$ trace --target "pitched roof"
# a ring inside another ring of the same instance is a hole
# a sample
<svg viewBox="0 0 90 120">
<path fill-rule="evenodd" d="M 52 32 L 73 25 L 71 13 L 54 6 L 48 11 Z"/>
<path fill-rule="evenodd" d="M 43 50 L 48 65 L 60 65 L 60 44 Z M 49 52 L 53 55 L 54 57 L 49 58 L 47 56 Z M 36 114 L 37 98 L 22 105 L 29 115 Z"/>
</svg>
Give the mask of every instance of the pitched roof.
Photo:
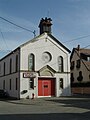
<svg viewBox="0 0 90 120">
<path fill-rule="evenodd" d="M 88 70 L 90 70 L 90 61 L 86 61 L 81 58 L 81 54 L 83 54 L 90 57 L 90 49 L 78 48 L 80 49 L 76 48 L 73 48 L 70 58 L 70 61 L 72 59 L 74 52 L 76 52 L 78 56 L 82 61 L 84 65 L 85 65 Z"/>
<path fill-rule="evenodd" d="M 84 61 L 85 64 L 88 69 L 89 71 L 90 69 L 90 62 L 86 61 L 88 62 Z"/>
<path fill-rule="evenodd" d="M 71 51 L 58 40 L 52 35 L 44 32 L 43 34 L 39 35 L 31 40 L 29 40 L 29 41 L 25 43 L 20 46 L 21 47 L 29 43 L 31 43 L 37 41 L 39 37 L 40 37 L 46 34 L 53 40 L 62 47 L 67 51 L 70 53 Z"/>
<path fill-rule="evenodd" d="M 70 53 L 71 51 L 58 40 L 52 35 L 50 34 L 47 35 L 50 37 L 57 43 L 61 46 L 67 51 Z"/>
<path fill-rule="evenodd" d="M 86 55 L 90 55 L 90 49 L 80 49 L 79 52 L 85 54 Z"/>
<path fill-rule="evenodd" d="M 51 40 L 53 40 L 57 43 L 67 51 L 70 53 L 71 51 L 58 40 L 52 35 L 47 33 L 42 33 L 44 34 L 39 35 L 32 39 L 26 42 L 18 47 L 14 50 L 12 51 L 8 54 L 2 58 L 1 57 L 0 62 L 2 60 L 13 53 L 15 51 L 16 51 L 22 47 L 28 44 L 36 41 L 41 37 L 46 34 L 51 38 L 53 39 Z"/>
</svg>

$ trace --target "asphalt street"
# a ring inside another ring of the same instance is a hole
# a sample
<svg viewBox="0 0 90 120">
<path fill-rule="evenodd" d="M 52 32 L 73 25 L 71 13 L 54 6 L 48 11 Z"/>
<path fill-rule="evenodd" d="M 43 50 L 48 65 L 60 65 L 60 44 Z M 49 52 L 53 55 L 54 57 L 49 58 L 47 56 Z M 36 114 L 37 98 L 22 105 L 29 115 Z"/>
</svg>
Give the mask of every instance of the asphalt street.
<svg viewBox="0 0 90 120">
<path fill-rule="evenodd" d="M 56 97 L 48 98 L 39 98 L 31 100 L 31 99 L 13 100 L 0 100 L 0 120 L 68 120 L 90 120 L 90 98 L 86 96 L 85 97 L 81 97 L 77 96 L 79 97 L 66 97 L 54 98 Z"/>
</svg>

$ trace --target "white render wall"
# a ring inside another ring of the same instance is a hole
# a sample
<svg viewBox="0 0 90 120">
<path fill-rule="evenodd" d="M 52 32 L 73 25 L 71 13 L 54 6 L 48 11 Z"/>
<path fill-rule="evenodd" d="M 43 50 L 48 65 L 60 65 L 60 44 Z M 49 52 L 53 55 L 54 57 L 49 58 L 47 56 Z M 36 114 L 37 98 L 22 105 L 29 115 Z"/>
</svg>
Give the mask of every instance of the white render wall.
<svg viewBox="0 0 90 120">
<path fill-rule="evenodd" d="M 0 89 L 3 89 L 3 82 L 5 79 L 5 89 L 9 95 L 10 96 L 15 98 L 19 98 L 19 87 L 20 89 L 19 85 L 20 86 L 18 74 L 17 72 L 16 74 L 10 75 L 3 77 L 0 78 Z M 17 91 L 16 88 L 16 77 L 18 82 L 17 83 Z M 11 91 L 10 88 L 10 78 L 11 80 Z"/>
<path fill-rule="evenodd" d="M 5 81 L 5 89 L 8 93 L 10 96 L 17 98 L 19 98 L 20 84 L 19 80 L 20 82 L 20 77 L 19 72 L 16 72 L 16 55 L 18 55 L 18 64 L 19 62 L 19 57 L 20 53 L 19 55 L 19 50 L 17 50 L 15 51 L 0 61 L 0 68 L 1 66 L 0 75 L 0 89 L 3 89 L 3 81 Z M 10 74 L 10 71 L 10 59 L 12 59 L 12 70 Z M 5 76 L 4 73 L 4 61 L 5 63 Z M 16 88 L 16 77 L 17 79 L 17 91 Z M 11 91 L 10 88 L 10 78 L 11 80 Z M 19 69 L 19 64 L 18 66 L 18 71 Z"/>
<path fill-rule="evenodd" d="M 32 53 L 35 55 L 35 71 L 38 71 L 45 66 L 48 65 L 57 72 L 58 72 L 58 57 L 61 56 L 62 56 L 64 61 L 63 60 L 64 64 L 64 73 L 60 74 L 62 73 L 54 73 L 56 74 L 52 77 L 56 77 L 56 82 L 55 89 L 56 87 L 55 94 L 57 97 L 62 96 L 67 96 L 71 95 L 70 86 L 70 56 L 68 52 L 63 48 L 60 46 L 48 36 L 47 35 L 46 33 L 44 36 L 40 36 L 40 37 L 35 39 L 37 40 L 33 42 L 28 42 L 28 44 L 26 44 L 21 47 L 20 56 L 20 70 L 23 71 L 27 71 L 28 69 L 28 56 L 31 52 Z M 28 92 L 22 95 L 21 93 L 20 96 L 22 98 L 24 98 L 28 96 L 31 98 L 32 98 L 32 93 L 34 93 L 35 97 L 38 97 L 38 77 L 43 77 L 41 76 L 39 76 L 37 72 L 36 75 L 37 73 L 36 77 L 37 76 L 34 81 L 35 81 L 35 85 L 36 87 L 34 89 L 30 90 L 29 87 L 29 79 L 31 78 L 23 78 L 23 73 L 21 73 L 20 76 L 20 91 L 27 90 Z M 52 60 L 50 62 L 46 63 L 45 64 L 43 60 L 42 59 L 42 54 L 45 52 L 49 52 L 52 56 Z M 63 78 L 64 82 L 64 88 L 62 91 L 59 87 L 59 82 L 60 78 Z M 43 76 L 45 77 L 46 77 L 48 76 Z"/>
<path fill-rule="evenodd" d="M 70 81 L 70 74 L 55 74 L 56 76 L 56 95 L 57 97 L 62 96 L 70 96 L 71 94 Z M 59 82 L 60 78 L 63 78 L 63 88 L 64 89 L 60 88 L 60 80 Z"/>
<path fill-rule="evenodd" d="M 30 89 L 29 85 L 30 79 L 31 78 L 23 78 L 23 73 L 20 73 L 20 79 L 21 77 L 20 82 L 20 98 L 32 98 L 32 94 L 34 93 L 34 97 L 36 97 L 37 99 L 38 95 L 38 74 L 36 72 L 36 78 L 34 78 L 34 89 Z M 23 94 L 22 93 L 23 90 L 27 90 L 27 92 Z"/>
<path fill-rule="evenodd" d="M 66 75 L 62 74 L 55 74 L 54 78 L 55 77 L 56 77 L 55 82 L 55 95 L 56 97 L 65 96 L 70 96 L 71 95 L 70 80 L 70 74 L 67 75 L 66 73 Z M 22 77 L 20 82 L 20 98 L 29 98 L 27 97 L 32 98 L 32 94 L 34 93 L 34 97 L 37 98 L 38 96 L 38 77 L 39 77 L 37 73 L 37 76 L 34 80 L 34 87 L 35 85 L 34 89 L 30 89 L 29 86 L 29 82 L 30 78 L 24 78 Z M 63 89 L 61 88 L 60 87 L 60 78 L 63 78 Z M 23 94 L 21 94 L 21 93 L 23 90 L 27 90 L 27 93 Z M 23 76 L 22 74 L 21 72 L 21 76 Z"/>
<path fill-rule="evenodd" d="M 70 72 L 70 70 L 69 65 L 70 65 L 69 61 L 69 57 L 70 57 L 67 51 L 61 47 L 55 42 L 56 43 L 52 42 L 54 40 L 50 40 L 52 39 L 48 37 L 47 36 L 47 34 L 44 34 L 46 35 L 40 38 L 37 38 L 37 41 L 24 45 L 26 46 L 21 47 L 21 54 L 20 52 L 21 56 L 21 60 L 20 69 L 23 70 L 28 70 L 28 56 L 31 52 L 32 53 L 35 55 L 35 71 L 37 71 L 41 69 L 43 67 L 47 65 L 51 66 L 54 70 L 58 71 L 58 57 L 61 56 L 63 57 L 64 61 L 64 72 L 68 72 L 66 71 Z M 42 59 L 42 55 L 44 51 L 45 53 L 47 50 L 50 54 L 51 52 L 52 58 L 52 60 L 48 63 L 44 63 Z M 46 36 L 48 38 L 46 40 Z"/>
<path fill-rule="evenodd" d="M 45 66 L 48 65 L 54 70 L 57 72 L 52 76 L 56 78 L 55 90 L 55 94 L 57 97 L 62 96 L 66 96 L 70 95 L 70 61 L 70 56 L 68 52 L 61 46 L 53 40 L 45 33 L 45 34 L 40 36 L 40 37 L 35 38 L 36 40 L 27 43 L 21 46 L 20 47 L 20 51 L 18 50 L 15 52 L 14 52 L 6 57 L 1 61 L 0 62 L 1 67 L 0 78 L 0 89 L 4 88 L 3 87 L 3 81 L 4 79 L 6 84 L 5 88 L 12 97 L 23 98 L 28 98 L 26 97 L 32 98 L 32 94 L 34 93 L 35 97 L 38 97 L 38 77 L 43 77 L 38 75 L 37 71 L 38 71 Z M 29 86 L 29 82 L 30 78 L 24 78 L 23 75 L 24 72 L 28 72 L 28 56 L 31 52 L 32 53 L 35 55 L 35 70 L 36 76 L 34 80 L 34 89 L 30 89 Z M 62 56 L 64 61 L 64 73 L 58 73 L 58 57 L 61 56 Z M 52 60 L 50 62 L 46 63 L 42 60 L 42 54 L 45 52 L 49 52 L 52 56 Z M 18 55 L 20 59 L 20 65 L 19 72 L 17 73 L 15 73 L 15 61 L 16 55 Z M 58 87 L 60 86 L 59 83 L 60 78 L 63 78 L 64 82 L 64 89 L 62 90 Z M 12 64 L 13 62 L 12 71 L 13 74 L 10 74 L 8 69 L 10 66 L 9 61 L 10 63 L 10 58 L 12 58 Z M 6 76 L 3 76 L 3 65 L 4 61 L 6 64 Z M 15 79 L 18 78 L 18 90 L 15 90 Z M 12 81 L 12 88 L 10 91 L 10 78 Z M 24 94 L 22 94 L 23 89 L 28 91 Z M 48 76 L 43 76 L 46 77 Z"/>
</svg>

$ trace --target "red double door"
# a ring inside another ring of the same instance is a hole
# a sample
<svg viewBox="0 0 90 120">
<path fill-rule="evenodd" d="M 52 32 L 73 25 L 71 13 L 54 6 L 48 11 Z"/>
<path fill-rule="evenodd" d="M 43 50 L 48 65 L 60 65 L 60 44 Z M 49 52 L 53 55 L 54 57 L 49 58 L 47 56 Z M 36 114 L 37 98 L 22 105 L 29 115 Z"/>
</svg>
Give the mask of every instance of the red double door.
<svg viewBox="0 0 90 120">
<path fill-rule="evenodd" d="M 53 78 L 39 78 L 38 81 L 38 96 L 55 96 L 55 79 Z"/>
</svg>

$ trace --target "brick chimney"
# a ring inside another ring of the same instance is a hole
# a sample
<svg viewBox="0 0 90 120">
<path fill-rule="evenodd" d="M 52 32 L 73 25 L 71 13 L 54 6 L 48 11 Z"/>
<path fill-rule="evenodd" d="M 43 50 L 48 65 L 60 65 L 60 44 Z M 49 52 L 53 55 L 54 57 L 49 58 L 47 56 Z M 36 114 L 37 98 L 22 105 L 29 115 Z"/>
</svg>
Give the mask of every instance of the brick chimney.
<svg viewBox="0 0 90 120">
<path fill-rule="evenodd" d="M 44 20 L 43 17 L 40 21 L 39 27 L 40 29 L 40 35 L 45 32 L 48 32 L 46 33 L 51 34 L 51 28 L 52 22 L 51 24 L 52 19 L 51 18 L 47 18 L 47 16 Z"/>
<path fill-rule="evenodd" d="M 77 48 L 78 52 L 80 49 L 80 45 L 78 45 Z"/>
</svg>

